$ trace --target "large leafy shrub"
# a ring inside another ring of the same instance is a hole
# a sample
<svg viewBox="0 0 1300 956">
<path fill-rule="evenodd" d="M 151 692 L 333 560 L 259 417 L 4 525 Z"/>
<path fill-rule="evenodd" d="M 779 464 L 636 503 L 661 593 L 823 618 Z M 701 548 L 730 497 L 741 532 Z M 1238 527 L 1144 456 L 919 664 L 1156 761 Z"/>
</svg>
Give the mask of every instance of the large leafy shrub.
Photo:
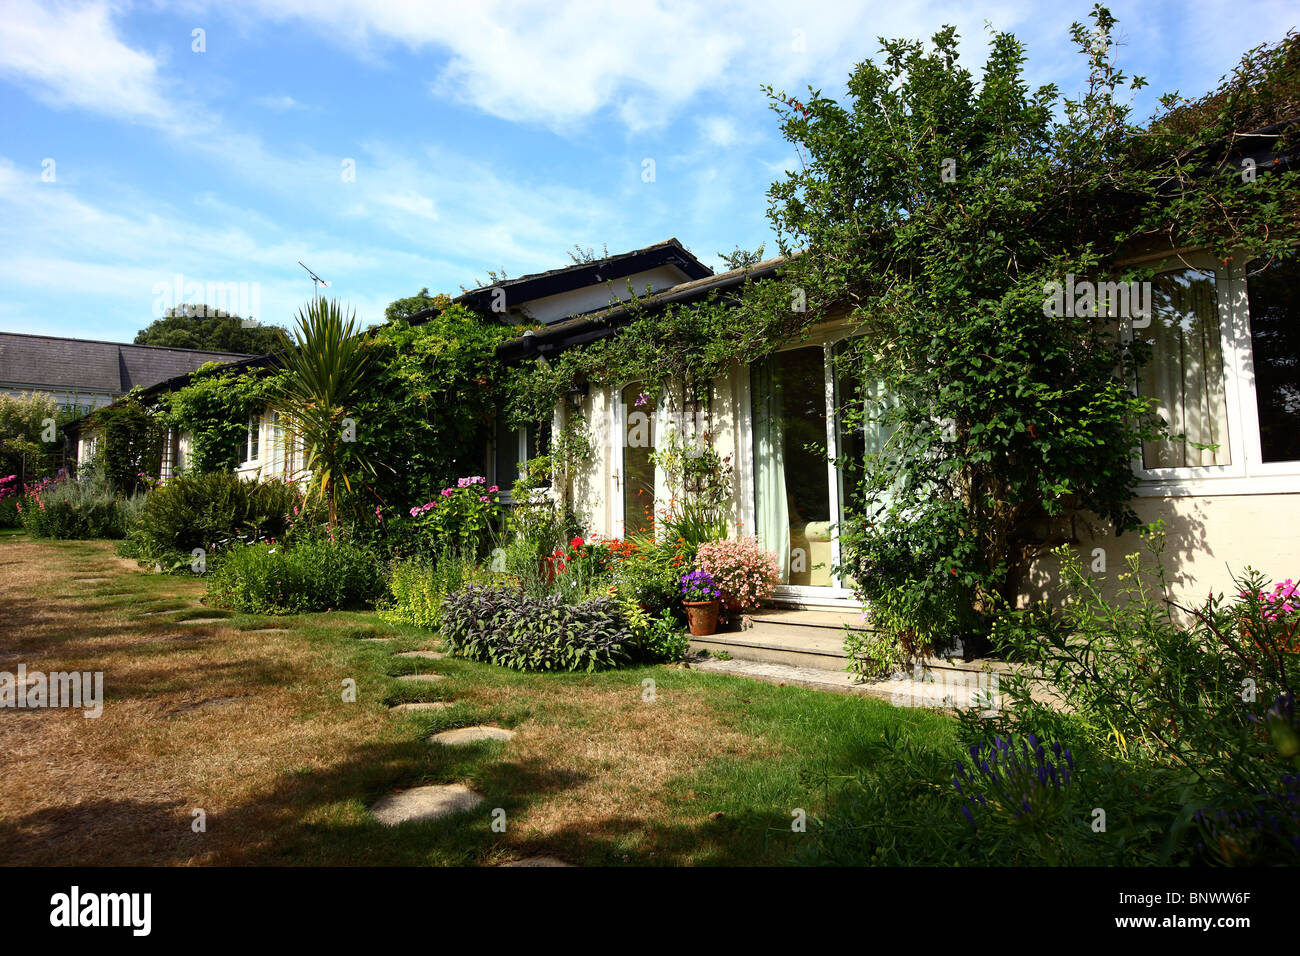
<svg viewBox="0 0 1300 956">
<path fill-rule="evenodd" d="M 442 609 L 442 633 L 448 649 L 459 656 L 520 670 L 559 671 L 591 671 L 631 663 L 634 657 L 635 640 L 612 599 L 599 599 L 567 605 L 560 594 L 537 599 L 514 587 L 471 585 L 447 597 Z"/>
<path fill-rule="evenodd" d="M 356 393 L 350 413 L 358 423 L 355 448 L 378 465 L 369 480 L 373 494 L 389 510 L 425 500 L 431 489 L 444 487 L 480 464 L 482 446 L 493 425 L 495 402 L 490 399 L 501 370 L 495 359 L 495 346 L 519 330 L 484 320 L 461 305 L 447 305 L 415 326 L 402 319 L 389 322 L 366 337 L 364 348 L 369 357 L 369 375 L 363 388 Z M 362 513 L 373 513 L 373 504 Z"/>
<path fill-rule="evenodd" d="M 20 503 L 22 525 L 28 533 L 36 537 L 67 539 L 120 539 L 128 532 L 128 525 L 137 509 L 133 504 L 100 483 L 88 481 L 58 480 L 38 483 L 29 490 Z"/>
<path fill-rule="evenodd" d="M 302 541 L 291 546 L 262 543 L 238 546 L 229 551 L 209 575 L 207 595 L 214 605 L 247 613 L 280 614 L 363 608 L 370 606 L 384 593 L 383 566 L 373 553 L 346 540 L 332 541 L 322 538 Z"/>
<path fill-rule="evenodd" d="M 223 547 L 242 542 L 282 538 L 288 528 L 295 510 L 300 508 L 300 495 L 294 486 L 280 481 L 254 482 L 228 472 L 179 475 L 156 487 L 147 495 L 126 552 L 146 564 L 161 564 L 167 571 L 190 567 L 193 549 L 199 548 L 215 557 Z"/>
<path fill-rule="evenodd" d="M 160 469 L 165 431 L 163 424 L 151 410 L 142 405 L 134 391 L 126 397 L 93 412 L 86 419 L 87 426 L 92 428 L 98 437 L 92 465 L 98 479 L 107 483 L 114 490 L 128 495 L 146 489 L 148 476 L 157 476 Z"/>
<path fill-rule="evenodd" d="M 77 416 L 62 409 L 51 394 L 39 391 L 17 395 L 0 394 L 0 475 L 14 474 L 18 485 L 54 476 L 63 463 L 64 427 Z"/>
<path fill-rule="evenodd" d="M 1095 514 L 1123 533 L 1141 524 L 1130 504 L 1138 479 L 1131 464 L 1144 441 L 1165 431 L 1147 400 L 1133 389 L 1135 371 L 1150 353 L 1125 341 L 1124 323 L 1105 305 L 1054 315 L 1047 296 L 1071 275 L 1092 283 L 1147 280 L 1156 266 L 1117 267 L 1115 250 L 1200 245 L 1224 259 L 1243 246 L 1286 258 L 1294 254 L 1298 231 L 1295 171 L 1240 176 L 1239 134 L 1273 126 L 1294 113 L 1298 36 L 1250 52 L 1211 97 L 1192 105 L 1173 94 L 1160 100 L 1165 113 L 1145 129 L 1134 123 L 1128 93 L 1146 82 L 1120 69 L 1114 17 L 1099 4 L 1089 24 L 1073 24 L 1070 34 L 1091 75 L 1078 97 L 1027 83 L 1025 46 L 1010 33 L 990 32 L 988 56 L 979 74 L 962 67 L 955 28 L 944 27 L 929 42 L 895 39 L 853 69 L 845 103 L 811 90 L 805 102 L 767 89 L 785 136 L 808 161 L 770 188 L 770 217 L 790 260 L 779 282 L 797 295 L 811 321 L 844 309 L 858 337 L 836 357 L 847 435 L 865 425 L 873 454 L 857 455 L 864 472 L 845 550 L 907 538 L 913 559 L 874 564 L 875 580 L 855 576 L 868 603 L 890 589 L 917 597 L 913 608 L 897 603 L 898 625 L 923 633 L 949 603 L 959 636 L 984 639 L 998 610 L 1014 606 L 1033 562 L 1070 537 L 1072 516 Z M 1284 155 L 1297 135 L 1282 123 L 1270 148 Z M 790 314 L 788 296 L 773 309 Z"/>
<path fill-rule="evenodd" d="M 233 469 L 242 460 L 250 416 L 263 410 L 278 384 L 277 376 L 267 374 L 261 369 L 233 371 L 216 362 L 203 365 L 191 375 L 187 386 L 160 396 L 161 416 L 166 423 L 189 436 L 190 443 L 187 467 L 191 472 L 204 473 Z"/>
</svg>

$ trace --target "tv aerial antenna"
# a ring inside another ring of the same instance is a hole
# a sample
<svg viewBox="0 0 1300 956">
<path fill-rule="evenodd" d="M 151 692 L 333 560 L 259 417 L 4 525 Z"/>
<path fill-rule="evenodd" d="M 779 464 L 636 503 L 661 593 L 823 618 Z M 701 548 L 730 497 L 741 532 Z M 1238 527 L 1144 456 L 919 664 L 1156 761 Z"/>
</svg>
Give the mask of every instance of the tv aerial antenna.
<svg viewBox="0 0 1300 956">
<path fill-rule="evenodd" d="M 302 262 L 298 260 L 298 264 L 306 271 L 313 281 L 313 298 L 318 300 L 318 286 L 330 287 L 330 283 L 321 278 Z"/>
</svg>

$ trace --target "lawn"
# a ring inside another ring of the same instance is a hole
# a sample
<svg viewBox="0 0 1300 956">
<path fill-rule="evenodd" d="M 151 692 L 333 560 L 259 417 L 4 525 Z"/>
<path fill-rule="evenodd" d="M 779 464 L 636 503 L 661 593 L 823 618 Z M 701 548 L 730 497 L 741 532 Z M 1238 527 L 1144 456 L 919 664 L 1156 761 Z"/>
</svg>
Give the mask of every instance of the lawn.
<svg viewBox="0 0 1300 956">
<path fill-rule="evenodd" d="M 897 709 L 874 700 L 761 684 L 674 666 L 645 667 L 586 675 L 524 674 L 453 658 L 431 661 L 395 657 L 398 651 L 437 648 L 436 635 L 389 626 L 370 613 L 311 614 L 276 618 L 231 614 L 202 606 L 202 580 L 141 572 L 104 542 L 56 542 L 0 533 L 0 670 L 103 671 L 104 715 L 94 720 L 70 710 L 0 710 L 0 861 L 7 864 L 390 865 L 493 865 L 542 854 L 580 865 L 776 865 L 794 859 L 810 836 L 790 827 L 798 808 L 813 821 L 832 800 L 837 781 L 887 752 L 876 745 L 891 729 L 921 746 L 949 750 L 956 741 L 954 721 L 937 713 Z M 372 820 L 366 808 L 388 792 L 428 783 L 464 783 L 486 798 L 478 810 L 434 822 L 388 828 Z M 427 742 L 433 732 L 489 723 L 516 731 L 514 739 L 451 749 Z M 390 705 L 413 700 L 449 700 L 448 709 L 395 715 Z M 437 684 L 405 684 L 394 678 L 415 671 L 445 675 Z M 344 701 L 344 681 L 356 681 L 356 702 Z M 207 828 L 195 833 L 195 810 L 202 810 Z"/>
</svg>

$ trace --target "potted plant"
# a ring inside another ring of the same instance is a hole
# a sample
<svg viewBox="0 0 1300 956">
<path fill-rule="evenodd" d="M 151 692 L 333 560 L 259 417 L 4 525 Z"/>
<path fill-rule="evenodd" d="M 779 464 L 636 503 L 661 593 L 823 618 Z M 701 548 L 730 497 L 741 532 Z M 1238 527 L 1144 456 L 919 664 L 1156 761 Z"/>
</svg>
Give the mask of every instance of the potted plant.
<svg viewBox="0 0 1300 956">
<path fill-rule="evenodd" d="M 721 602 L 721 592 L 716 586 L 711 575 L 704 570 L 694 570 L 680 577 L 683 604 L 687 613 L 689 631 L 694 636 L 707 636 L 716 632 Z"/>
<path fill-rule="evenodd" d="M 777 555 L 763 549 L 755 537 L 744 537 L 737 539 L 726 539 L 699 544 L 695 565 L 711 575 L 715 585 L 721 592 L 723 604 L 728 612 L 734 614 L 752 609 L 771 596 L 780 580 L 780 570 Z"/>
</svg>

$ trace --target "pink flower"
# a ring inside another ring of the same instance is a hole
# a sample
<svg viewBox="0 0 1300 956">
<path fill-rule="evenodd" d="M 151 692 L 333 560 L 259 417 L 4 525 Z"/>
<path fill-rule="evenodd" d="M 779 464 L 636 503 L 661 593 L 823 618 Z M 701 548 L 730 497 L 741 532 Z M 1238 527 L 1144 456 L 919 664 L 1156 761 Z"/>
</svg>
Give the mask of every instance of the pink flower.
<svg viewBox="0 0 1300 956">
<path fill-rule="evenodd" d="M 488 488 L 489 493 L 496 493 L 499 491 L 499 487 L 495 485 Z"/>
<path fill-rule="evenodd" d="M 409 513 L 411 517 L 415 517 L 419 515 L 422 509 L 418 506 L 410 509 Z"/>
<path fill-rule="evenodd" d="M 441 495 L 445 497 L 450 497 L 455 493 L 455 489 L 449 488 L 442 490 Z"/>
<path fill-rule="evenodd" d="M 480 501 L 483 502 L 487 502 L 490 500 L 488 496 L 480 496 Z"/>
</svg>

